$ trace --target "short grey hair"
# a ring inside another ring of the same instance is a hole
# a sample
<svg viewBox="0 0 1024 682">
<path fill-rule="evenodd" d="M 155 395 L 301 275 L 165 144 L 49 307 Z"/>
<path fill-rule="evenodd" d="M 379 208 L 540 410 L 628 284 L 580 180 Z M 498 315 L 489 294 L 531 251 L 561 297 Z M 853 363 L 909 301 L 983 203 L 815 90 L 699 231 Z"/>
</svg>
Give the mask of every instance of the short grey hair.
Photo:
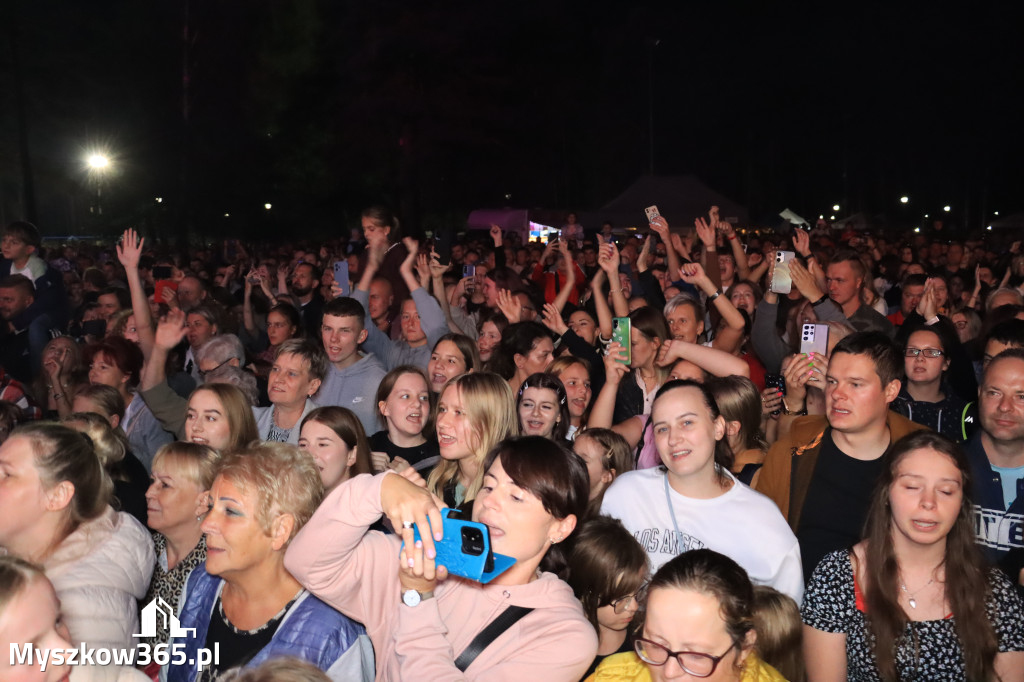
<svg viewBox="0 0 1024 682">
<path fill-rule="evenodd" d="M 210 361 L 217 365 L 223 364 L 234 358 L 238 360 L 239 366 L 245 365 L 245 352 L 243 344 L 235 334 L 219 334 L 211 338 L 196 350 L 195 355 L 197 363 L 205 361 Z"/>
<path fill-rule="evenodd" d="M 329 360 L 322 344 L 307 338 L 293 338 L 283 341 L 277 348 L 274 355 L 275 361 L 283 355 L 290 354 L 295 355 L 306 361 L 309 366 L 308 373 L 310 379 L 316 379 L 323 381 L 326 377 L 329 367 Z"/>
<path fill-rule="evenodd" d="M 252 373 L 242 368 L 229 365 L 226 365 L 206 375 L 204 384 L 212 384 L 216 383 L 233 385 L 243 393 L 251 406 L 256 406 L 258 402 L 258 394 L 256 378 Z"/>
<path fill-rule="evenodd" d="M 998 296 L 1009 294 L 1013 296 L 1017 305 L 1021 305 L 1024 304 L 1024 297 L 1018 289 L 1010 287 L 1001 287 L 993 289 L 986 297 L 984 308 L 986 312 L 991 312 L 991 305 L 993 300 Z"/>
</svg>

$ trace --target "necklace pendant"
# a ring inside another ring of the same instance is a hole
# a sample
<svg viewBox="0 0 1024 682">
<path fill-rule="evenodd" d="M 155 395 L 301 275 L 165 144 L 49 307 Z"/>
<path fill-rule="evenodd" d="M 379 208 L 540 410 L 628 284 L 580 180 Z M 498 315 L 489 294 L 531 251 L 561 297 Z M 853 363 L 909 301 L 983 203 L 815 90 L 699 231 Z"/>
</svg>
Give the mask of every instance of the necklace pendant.
<svg viewBox="0 0 1024 682">
<path fill-rule="evenodd" d="M 912 597 L 911 596 L 908 600 L 909 605 L 912 609 L 916 609 L 917 605 L 916 600 Z"/>
</svg>

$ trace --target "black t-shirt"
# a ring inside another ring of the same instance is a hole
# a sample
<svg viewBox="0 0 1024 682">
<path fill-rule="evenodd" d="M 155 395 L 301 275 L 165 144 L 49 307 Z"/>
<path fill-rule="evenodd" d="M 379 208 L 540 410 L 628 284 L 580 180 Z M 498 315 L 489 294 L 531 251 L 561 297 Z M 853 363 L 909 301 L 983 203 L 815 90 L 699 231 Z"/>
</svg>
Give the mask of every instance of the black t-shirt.
<svg viewBox="0 0 1024 682">
<path fill-rule="evenodd" d="M 829 428 L 823 436 L 820 452 L 800 516 L 800 522 L 796 534 L 799 541 L 805 581 L 809 580 L 815 567 L 825 555 L 833 551 L 849 548 L 861 539 L 863 526 L 873 490 L 882 470 L 882 458 L 866 461 L 853 458 L 840 451 L 832 439 L 832 432 Z"/>
<path fill-rule="evenodd" d="M 215 643 L 219 644 L 219 664 L 206 668 L 201 677 L 201 682 L 211 682 L 219 677 L 221 673 L 235 667 L 243 666 L 269 644 L 294 600 L 263 626 L 252 631 L 242 631 L 237 629 L 228 621 L 223 612 L 221 600 L 219 596 L 212 612 L 205 644 L 206 648 L 213 650 Z"/>
<path fill-rule="evenodd" d="M 425 477 L 440 458 L 438 441 L 434 438 L 429 436 L 424 444 L 409 448 L 400 447 L 391 442 L 387 431 L 380 431 L 369 437 L 369 444 L 373 451 L 386 453 L 392 462 L 397 456 L 404 459 Z"/>
</svg>

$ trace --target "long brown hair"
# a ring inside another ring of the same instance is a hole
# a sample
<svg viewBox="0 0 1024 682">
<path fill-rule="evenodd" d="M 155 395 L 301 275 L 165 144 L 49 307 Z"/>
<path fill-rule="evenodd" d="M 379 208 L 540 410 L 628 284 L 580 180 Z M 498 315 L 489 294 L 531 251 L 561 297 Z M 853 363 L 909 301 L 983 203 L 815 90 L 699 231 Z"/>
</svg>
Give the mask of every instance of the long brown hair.
<svg viewBox="0 0 1024 682">
<path fill-rule="evenodd" d="M 900 463 L 905 456 L 916 450 L 932 449 L 950 458 L 960 471 L 963 495 L 960 511 L 947 537 L 943 565 L 945 576 L 945 594 L 955 620 L 957 634 L 962 647 L 967 679 L 978 680 L 992 679 L 998 640 L 986 612 L 986 601 L 991 592 L 987 565 L 977 545 L 973 523 L 974 514 L 970 499 L 970 469 L 965 455 L 958 445 L 941 434 L 930 431 L 918 431 L 899 440 L 886 456 L 882 475 L 876 487 L 869 509 L 864 531 L 867 548 L 865 554 L 865 593 L 869 627 L 874 636 L 874 652 L 881 679 L 896 679 L 895 645 L 905 637 L 907 618 L 898 602 L 900 591 L 899 564 L 892 546 L 893 523 L 889 500 Z"/>
</svg>

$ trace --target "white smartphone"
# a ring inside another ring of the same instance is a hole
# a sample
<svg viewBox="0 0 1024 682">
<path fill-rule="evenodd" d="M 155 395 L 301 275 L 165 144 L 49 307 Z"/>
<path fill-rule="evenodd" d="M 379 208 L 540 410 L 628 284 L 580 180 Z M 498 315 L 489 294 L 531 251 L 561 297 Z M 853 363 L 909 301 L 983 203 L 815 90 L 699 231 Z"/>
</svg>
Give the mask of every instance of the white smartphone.
<svg viewBox="0 0 1024 682">
<path fill-rule="evenodd" d="M 791 290 L 792 286 L 789 264 L 795 257 L 795 253 L 791 251 L 778 251 L 776 254 L 776 262 L 770 286 L 770 290 L 775 293 L 782 294 L 789 294 Z"/>
<path fill-rule="evenodd" d="M 813 323 L 806 323 L 802 325 L 800 348 L 800 352 L 809 355 L 812 353 L 817 353 L 824 356 L 827 355 L 828 345 L 829 328 L 827 324 Z"/>
</svg>

